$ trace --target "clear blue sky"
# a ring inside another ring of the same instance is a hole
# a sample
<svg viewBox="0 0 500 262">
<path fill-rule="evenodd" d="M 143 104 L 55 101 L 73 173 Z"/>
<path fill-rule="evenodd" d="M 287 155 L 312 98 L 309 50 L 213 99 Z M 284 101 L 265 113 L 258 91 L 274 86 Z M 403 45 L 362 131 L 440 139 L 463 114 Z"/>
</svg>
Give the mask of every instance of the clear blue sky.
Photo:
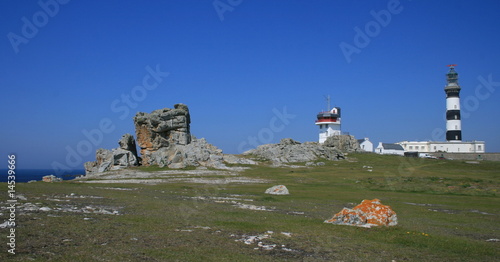
<svg viewBox="0 0 500 262">
<path fill-rule="evenodd" d="M 500 152 L 500 125 L 498 121 L 500 90 L 500 1 L 408 1 L 334 1 L 326 0 L 306 1 L 230 0 L 126 1 L 41 0 L 42 6 L 36 1 L 0 1 L 0 76 L 1 100 L 0 158 L 12 153 L 17 154 L 19 168 L 50 168 L 56 162 L 69 167 L 82 168 L 83 162 L 94 160 L 96 148 L 115 148 L 122 133 L 135 133 L 132 118 L 138 111 L 146 112 L 184 102 L 189 106 L 192 118 L 192 133 L 223 149 L 227 153 L 239 153 L 240 149 L 248 149 L 252 136 L 259 143 L 275 142 L 288 137 L 301 141 L 317 141 L 318 128 L 314 124 L 316 113 L 327 108 L 323 95 L 332 95 L 332 105 L 342 107 L 343 130 L 359 138 L 368 137 L 375 143 L 408 140 L 445 140 L 432 132 L 445 128 L 445 75 L 448 64 L 456 64 L 462 88 L 461 99 L 468 101 L 462 123 L 463 140 L 485 140 L 487 152 Z M 151 86 L 159 79 L 157 88 L 145 89 L 142 85 L 144 77 Z M 106 126 L 101 138 L 95 131 L 103 120 Z M 69 150 L 79 150 L 79 159 L 68 158 Z M 163 72 L 152 77 L 146 67 Z M 94 134 L 94 142 L 84 135 L 84 130 Z M 276 110 L 282 114 L 284 109 L 289 117 L 276 117 Z M 489 88 L 481 87 L 484 81 L 491 83 Z M 351 46 L 347 53 L 341 46 Z"/>
</svg>

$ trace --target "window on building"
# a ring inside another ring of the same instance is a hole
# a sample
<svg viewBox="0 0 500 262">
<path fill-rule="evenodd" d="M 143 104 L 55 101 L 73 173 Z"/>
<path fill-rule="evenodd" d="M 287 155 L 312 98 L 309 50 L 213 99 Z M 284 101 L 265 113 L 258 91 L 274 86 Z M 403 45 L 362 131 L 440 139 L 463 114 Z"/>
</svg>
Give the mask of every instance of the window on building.
<svg viewBox="0 0 500 262">
<path fill-rule="evenodd" d="M 437 148 L 438 147 L 434 146 L 434 150 L 437 150 Z"/>
<path fill-rule="evenodd" d="M 409 149 L 412 150 L 413 148 L 413 146 L 409 146 Z"/>
<path fill-rule="evenodd" d="M 478 145 L 478 150 L 482 150 L 482 146 L 480 145 Z"/>
<path fill-rule="evenodd" d="M 457 105 L 454 105 L 454 109 L 457 109 Z"/>
</svg>

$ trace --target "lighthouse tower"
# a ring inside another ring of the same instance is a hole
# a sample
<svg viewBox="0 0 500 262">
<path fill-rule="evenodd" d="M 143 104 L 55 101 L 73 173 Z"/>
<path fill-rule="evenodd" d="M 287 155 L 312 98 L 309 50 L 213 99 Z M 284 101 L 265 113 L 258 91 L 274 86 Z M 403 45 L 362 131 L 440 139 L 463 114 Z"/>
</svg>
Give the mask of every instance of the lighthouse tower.
<svg viewBox="0 0 500 262">
<path fill-rule="evenodd" d="M 331 136 L 337 135 L 341 135 L 341 110 L 339 107 L 335 107 L 329 111 L 326 111 L 318 113 L 315 123 L 319 128 L 319 143 L 324 143 L 327 138 Z M 330 108 L 330 100 L 328 96 L 328 108 Z"/>
<path fill-rule="evenodd" d="M 444 89 L 446 96 L 446 130 L 447 128 L 446 136 L 446 140 L 452 142 L 460 142 L 462 139 L 461 129 L 460 104 L 459 94 L 461 89 L 458 80 L 458 74 L 454 68 L 457 65 L 448 65 L 449 71 L 446 75 L 447 80 L 447 84 Z"/>
</svg>

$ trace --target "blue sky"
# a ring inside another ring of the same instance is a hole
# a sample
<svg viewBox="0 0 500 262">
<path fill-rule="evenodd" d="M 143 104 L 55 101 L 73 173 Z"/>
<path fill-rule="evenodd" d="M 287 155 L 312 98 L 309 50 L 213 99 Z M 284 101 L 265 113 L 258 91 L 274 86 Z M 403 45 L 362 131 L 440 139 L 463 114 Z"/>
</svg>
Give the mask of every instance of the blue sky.
<svg viewBox="0 0 500 262">
<path fill-rule="evenodd" d="M 318 128 L 313 124 L 317 113 L 327 108 L 323 95 L 332 95 L 332 105 L 342 107 L 343 130 L 359 138 L 368 137 L 375 143 L 408 140 L 445 140 L 435 134 L 445 129 L 445 75 L 448 64 L 456 64 L 462 88 L 462 128 L 464 140 L 485 140 L 487 152 L 500 152 L 500 125 L 496 118 L 499 114 L 500 80 L 500 38 L 499 1 L 394 1 L 263 1 L 236 0 L 204 1 L 96 1 L 66 0 L 16 1 L 0 1 L 0 86 L 1 90 L 0 103 L 0 157 L 13 153 L 17 154 L 19 168 L 83 167 L 83 162 L 93 160 L 96 148 L 116 148 L 118 139 L 125 133 L 135 133 L 132 118 L 137 111 L 148 112 L 183 102 L 189 106 L 192 119 L 191 132 L 198 137 L 203 137 L 228 153 L 237 153 L 255 143 L 275 142 L 288 137 L 302 142 L 317 141 Z M 144 78 L 157 88 L 146 89 L 143 84 Z M 343 52 L 342 46 L 351 48 Z"/>
</svg>

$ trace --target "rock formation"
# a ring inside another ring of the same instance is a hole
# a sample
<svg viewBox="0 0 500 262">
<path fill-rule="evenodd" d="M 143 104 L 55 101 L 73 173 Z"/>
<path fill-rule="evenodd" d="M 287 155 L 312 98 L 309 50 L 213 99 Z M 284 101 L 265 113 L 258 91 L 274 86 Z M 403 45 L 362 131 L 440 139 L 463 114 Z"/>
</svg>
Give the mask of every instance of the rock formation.
<svg viewBox="0 0 500 262">
<path fill-rule="evenodd" d="M 251 155 L 269 160 L 275 163 L 307 162 L 316 160 L 322 158 L 331 160 L 335 160 L 343 153 L 334 147 L 327 146 L 314 142 L 309 142 L 301 143 L 289 138 L 286 138 L 281 140 L 279 144 L 269 144 L 261 145 L 256 148 L 242 153 L 245 155 Z"/>
<path fill-rule="evenodd" d="M 362 203 L 351 209 L 347 208 L 343 208 L 340 212 L 336 214 L 330 219 L 323 222 L 341 225 L 348 225 L 364 227 L 381 226 L 381 225 L 388 226 L 393 226 L 398 224 L 396 213 L 392 210 L 390 206 L 384 205 L 381 204 L 379 199 L 374 199 L 372 200 L 363 200 Z"/>
<path fill-rule="evenodd" d="M 138 166 L 140 163 L 140 159 L 137 155 L 135 140 L 131 134 L 124 134 L 118 143 L 120 147 L 112 150 L 102 149 L 98 149 L 96 152 L 96 161 L 88 162 L 84 163 L 86 174 L 98 173 L 103 172 L 110 170 L 114 170 L 134 166 Z"/>
<path fill-rule="evenodd" d="M 166 166 L 170 168 L 183 168 L 187 166 L 202 166 L 218 168 L 226 168 L 223 162 L 223 155 L 221 150 L 210 144 L 204 139 L 197 139 L 190 134 L 190 116 L 188 107 L 183 104 L 176 104 L 173 109 L 165 108 L 148 113 L 138 112 L 134 118 L 138 145 L 141 148 L 142 164 L 146 166 L 155 165 L 162 167 Z"/>
<path fill-rule="evenodd" d="M 242 165 L 240 164 L 247 165 L 257 165 L 257 162 L 253 161 L 253 160 L 237 156 L 236 155 L 224 154 L 223 158 L 225 163 L 232 164 L 237 164 Z"/>
<path fill-rule="evenodd" d="M 358 141 L 356 140 L 354 136 L 348 135 L 335 135 L 327 138 L 323 145 L 329 147 L 333 147 L 337 149 L 342 152 L 353 152 L 358 151 L 360 150 L 360 146 Z"/>
<path fill-rule="evenodd" d="M 289 192 L 286 186 L 282 185 L 278 185 L 267 189 L 265 192 L 266 194 L 279 195 L 288 195 L 289 193 Z"/>
<path fill-rule="evenodd" d="M 210 144 L 204 139 L 196 139 L 190 132 L 190 116 L 188 107 L 183 104 L 176 104 L 173 109 L 166 108 L 147 113 L 140 112 L 133 118 L 136 131 L 137 140 L 142 158 L 137 157 L 136 143 L 133 136 L 129 134 L 125 134 L 119 141 L 120 148 L 110 150 L 100 148 L 96 152 L 96 161 L 84 163 L 86 174 L 98 173 L 134 166 L 142 165 L 146 166 L 157 165 L 161 167 L 178 168 L 183 168 L 189 166 L 202 166 L 222 169 L 227 168 L 224 163 L 224 157 L 221 150 Z M 232 161 L 243 161 L 233 156 Z M 249 160 L 246 162 L 253 162 Z"/>
<path fill-rule="evenodd" d="M 166 108 L 153 111 L 151 114 L 140 112 L 133 118 L 136 131 L 137 141 L 141 150 L 140 152 L 143 160 L 143 164 L 148 165 L 155 164 L 155 162 L 152 158 L 152 155 L 161 148 L 167 148 L 173 145 L 186 145 L 191 142 L 190 125 L 190 116 L 188 107 L 183 104 L 175 104 L 173 109 Z"/>
<path fill-rule="evenodd" d="M 202 166 L 222 169 L 227 168 L 223 162 L 223 157 L 222 150 L 208 143 L 204 138 L 198 139 L 192 136 L 190 144 L 184 145 L 172 144 L 169 146 L 160 148 L 156 151 L 150 152 L 147 158 L 148 162 L 143 161 L 143 165 L 157 165 L 161 167 L 178 168 L 183 168 L 189 166 Z"/>
</svg>

